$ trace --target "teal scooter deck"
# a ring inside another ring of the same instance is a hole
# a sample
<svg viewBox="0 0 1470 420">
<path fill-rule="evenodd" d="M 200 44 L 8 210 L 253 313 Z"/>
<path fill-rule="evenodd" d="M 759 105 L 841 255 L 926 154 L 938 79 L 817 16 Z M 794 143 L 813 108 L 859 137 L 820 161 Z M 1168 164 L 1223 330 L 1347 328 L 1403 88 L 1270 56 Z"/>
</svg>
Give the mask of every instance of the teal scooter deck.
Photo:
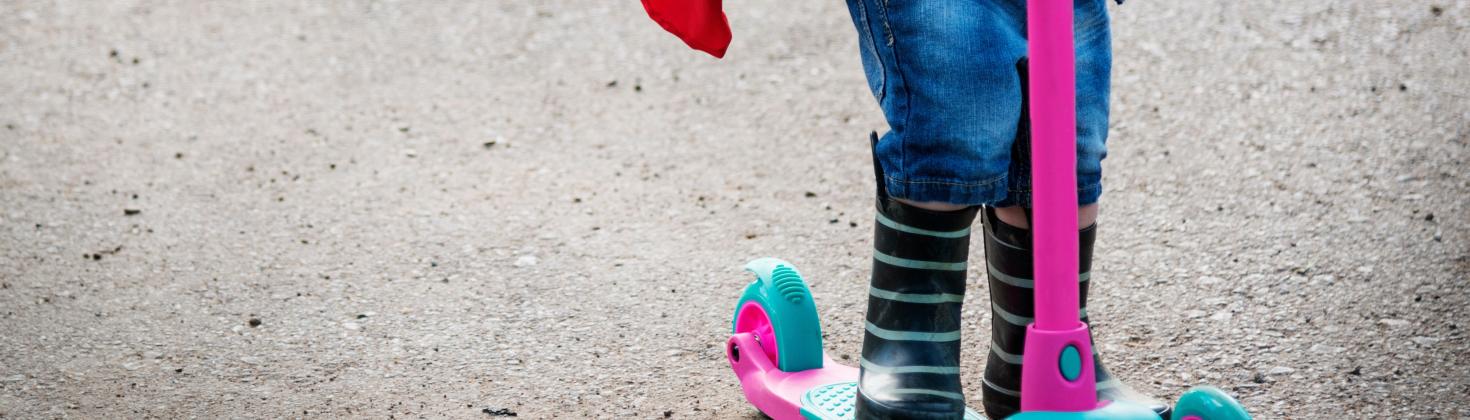
<svg viewBox="0 0 1470 420">
<path fill-rule="evenodd" d="M 843 420 L 855 418 L 854 410 L 858 386 L 856 382 L 841 382 L 814 388 L 804 394 L 801 401 L 802 406 L 801 411 L 804 418 L 816 420 Z M 984 416 L 967 408 L 965 414 L 965 420 L 987 420 Z"/>
</svg>

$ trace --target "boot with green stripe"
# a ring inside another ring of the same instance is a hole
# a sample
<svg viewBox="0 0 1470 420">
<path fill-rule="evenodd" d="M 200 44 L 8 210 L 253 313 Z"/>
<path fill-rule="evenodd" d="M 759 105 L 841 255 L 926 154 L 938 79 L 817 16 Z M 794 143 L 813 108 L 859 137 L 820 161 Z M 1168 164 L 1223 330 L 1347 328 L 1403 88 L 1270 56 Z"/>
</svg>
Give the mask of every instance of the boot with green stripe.
<svg viewBox="0 0 1470 420">
<path fill-rule="evenodd" d="M 887 196 L 880 183 L 877 201 L 873 262 L 860 367 L 861 371 L 856 409 L 858 419 L 961 419 L 966 415 L 960 376 L 960 353 L 961 309 L 966 283 L 966 269 L 970 231 L 977 209 L 973 207 L 951 212 L 932 211 L 908 205 Z"/>
<path fill-rule="evenodd" d="M 984 242 L 992 312 L 990 349 L 982 383 L 982 398 L 986 414 L 991 418 L 1004 418 L 1018 412 L 1020 405 L 1020 387 L 1022 360 L 1026 327 L 1034 319 L 1033 292 L 1034 281 L 1030 231 L 1009 225 L 999 220 L 994 208 L 986 207 L 983 212 Z M 1098 395 L 1101 400 L 1128 401 L 1150 407 L 1163 418 L 1168 418 L 1170 407 L 1153 398 L 1142 394 L 1115 379 L 1104 366 L 1093 345 Z M 1080 317 L 1084 323 L 1089 322 L 1086 306 L 1093 247 L 1096 235 L 1096 223 L 1079 231 L 1079 273 Z"/>
</svg>

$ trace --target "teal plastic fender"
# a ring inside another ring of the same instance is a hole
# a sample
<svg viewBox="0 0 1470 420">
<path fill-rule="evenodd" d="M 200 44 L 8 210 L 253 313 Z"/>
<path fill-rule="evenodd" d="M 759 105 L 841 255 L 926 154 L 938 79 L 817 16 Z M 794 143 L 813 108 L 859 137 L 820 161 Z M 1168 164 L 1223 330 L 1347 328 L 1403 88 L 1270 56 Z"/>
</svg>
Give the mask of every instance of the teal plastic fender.
<svg viewBox="0 0 1470 420">
<path fill-rule="evenodd" d="M 760 304 L 770 318 L 777 345 L 777 367 L 783 372 L 794 372 L 823 367 L 823 340 L 816 308 L 809 288 L 792 264 L 783 260 L 768 257 L 754 260 L 746 264 L 744 269 L 756 275 L 756 279 L 747 286 L 735 308 L 736 314 L 732 317 L 731 332 L 735 332 L 735 320 L 741 307 L 747 302 L 753 300 Z"/>
</svg>

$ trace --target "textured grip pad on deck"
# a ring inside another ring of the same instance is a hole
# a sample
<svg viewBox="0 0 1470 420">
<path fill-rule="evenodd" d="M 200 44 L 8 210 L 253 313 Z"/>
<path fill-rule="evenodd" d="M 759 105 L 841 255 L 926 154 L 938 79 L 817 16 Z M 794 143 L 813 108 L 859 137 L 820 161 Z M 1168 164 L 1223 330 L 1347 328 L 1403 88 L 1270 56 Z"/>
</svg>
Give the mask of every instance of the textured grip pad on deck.
<svg viewBox="0 0 1470 420">
<path fill-rule="evenodd" d="M 813 388 L 802 396 L 802 414 L 809 419 L 832 420 L 856 419 L 854 411 L 858 384 L 854 382 L 840 382 Z M 974 411 L 967 408 L 965 414 L 965 420 L 985 420 L 986 418 Z"/>
</svg>

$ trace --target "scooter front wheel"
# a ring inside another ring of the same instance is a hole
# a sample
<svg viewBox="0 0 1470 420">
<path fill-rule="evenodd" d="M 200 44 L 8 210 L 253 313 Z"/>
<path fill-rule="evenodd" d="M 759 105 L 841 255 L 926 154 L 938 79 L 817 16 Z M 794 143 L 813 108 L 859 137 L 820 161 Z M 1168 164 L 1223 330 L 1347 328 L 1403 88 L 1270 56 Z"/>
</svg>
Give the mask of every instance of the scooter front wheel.
<svg viewBox="0 0 1470 420">
<path fill-rule="evenodd" d="M 760 344 L 761 350 L 783 372 L 794 372 L 823 367 L 822 338 L 819 321 L 810 290 L 800 275 L 789 262 L 773 258 L 763 258 L 752 261 L 744 268 L 756 275 L 756 279 L 746 287 L 737 306 L 732 324 L 732 334 L 751 333 Z M 748 352 L 756 349 L 731 349 L 731 352 Z"/>
<path fill-rule="evenodd" d="M 1183 394 L 1174 408 L 1171 418 L 1175 420 L 1250 420 L 1251 416 L 1246 412 L 1239 402 L 1216 387 L 1202 386 L 1193 388 Z"/>
</svg>

